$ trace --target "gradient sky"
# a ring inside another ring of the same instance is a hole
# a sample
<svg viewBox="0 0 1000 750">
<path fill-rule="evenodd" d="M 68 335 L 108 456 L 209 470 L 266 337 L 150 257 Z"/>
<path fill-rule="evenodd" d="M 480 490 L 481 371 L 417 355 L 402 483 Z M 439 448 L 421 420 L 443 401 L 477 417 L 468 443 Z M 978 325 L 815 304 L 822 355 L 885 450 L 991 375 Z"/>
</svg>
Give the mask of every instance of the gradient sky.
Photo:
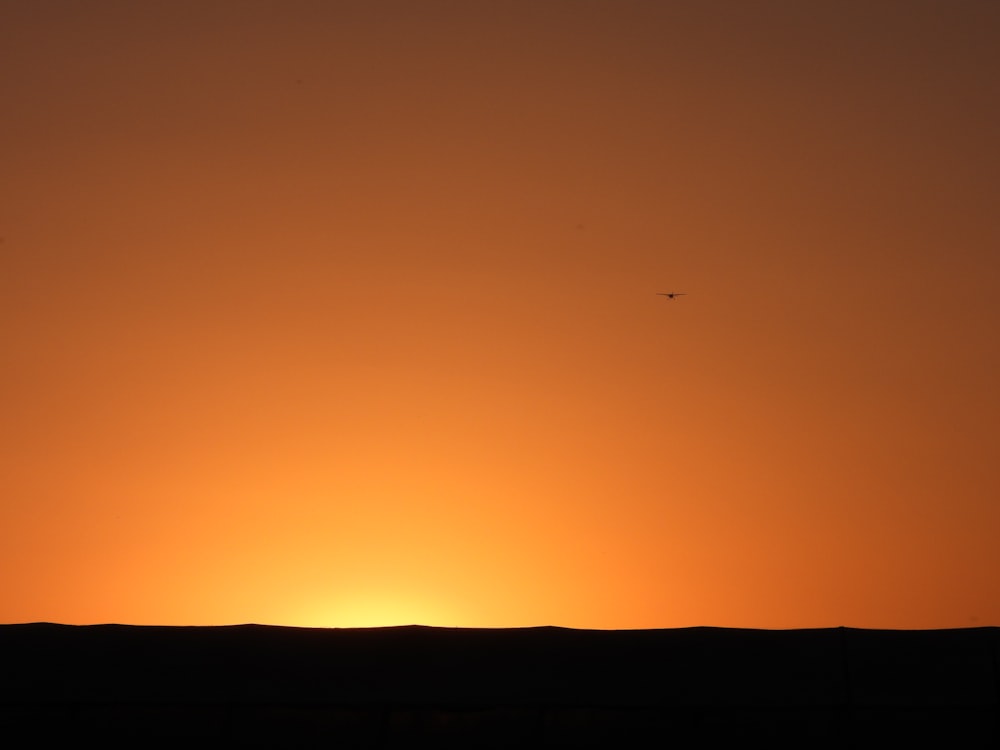
<svg viewBox="0 0 1000 750">
<path fill-rule="evenodd" d="M 934 628 L 1000 624 L 1000 343 L 1000 147 L 1000 4 L 993 0 L 496 0 L 149 0 L 0 0 L 0 621 L 201 625 L 253 622 L 320 627 L 399 624 L 629 628 L 694 626 Z"/>
</svg>

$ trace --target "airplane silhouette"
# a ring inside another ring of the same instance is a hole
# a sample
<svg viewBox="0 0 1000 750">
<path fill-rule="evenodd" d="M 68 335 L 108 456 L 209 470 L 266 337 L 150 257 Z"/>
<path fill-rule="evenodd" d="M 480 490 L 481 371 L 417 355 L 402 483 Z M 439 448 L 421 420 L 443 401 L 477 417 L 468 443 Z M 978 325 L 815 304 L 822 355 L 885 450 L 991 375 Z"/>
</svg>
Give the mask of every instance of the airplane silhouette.
<svg viewBox="0 0 1000 750">
<path fill-rule="evenodd" d="M 685 296 L 686 293 L 679 293 L 673 292 L 671 293 L 655 293 L 659 296 L 664 296 L 671 300 L 679 296 Z"/>
</svg>

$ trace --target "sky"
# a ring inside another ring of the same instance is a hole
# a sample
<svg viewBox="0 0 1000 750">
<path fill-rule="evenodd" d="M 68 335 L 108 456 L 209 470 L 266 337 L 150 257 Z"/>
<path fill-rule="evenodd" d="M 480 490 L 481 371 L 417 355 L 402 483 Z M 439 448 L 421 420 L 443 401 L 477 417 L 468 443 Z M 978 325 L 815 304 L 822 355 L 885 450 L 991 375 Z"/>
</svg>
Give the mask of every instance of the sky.
<svg viewBox="0 0 1000 750">
<path fill-rule="evenodd" d="M 709 626 L 779 629 L 841 626 L 910 629 L 1000 625 L 999 306 L 1000 5 L 993 0 L 85 0 L 0 0 L 0 621 L 180 625 L 255 623 L 324 627 L 395 625 L 628 629 Z"/>
</svg>

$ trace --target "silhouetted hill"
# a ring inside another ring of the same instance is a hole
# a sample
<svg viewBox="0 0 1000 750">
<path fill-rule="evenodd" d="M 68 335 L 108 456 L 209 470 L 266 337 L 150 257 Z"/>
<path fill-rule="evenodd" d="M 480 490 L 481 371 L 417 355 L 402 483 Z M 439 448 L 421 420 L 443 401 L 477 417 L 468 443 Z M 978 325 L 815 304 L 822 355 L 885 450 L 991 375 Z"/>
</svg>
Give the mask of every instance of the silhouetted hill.
<svg viewBox="0 0 1000 750">
<path fill-rule="evenodd" d="M 230 740 L 257 745 L 338 742 L 341 748 L 428 745 L 581 747 L 639 743 L 641 738 L 790 740 L 814 745 L 947 738 L 950 745 L 997 747 L 1000 736 L 1000 630 L 876 631 L 845 628 L 779 631 L 697 628 L 663 630 L 593 631 L 547 627 L 515 629 L 456 629 L 413 626 L 365 629 L 318 629 L 247 625 L 214 627 L 72 626 L 40 623 L 0 626 L 0 726 L 62 739 L 86 736 Z"/>
</svg>

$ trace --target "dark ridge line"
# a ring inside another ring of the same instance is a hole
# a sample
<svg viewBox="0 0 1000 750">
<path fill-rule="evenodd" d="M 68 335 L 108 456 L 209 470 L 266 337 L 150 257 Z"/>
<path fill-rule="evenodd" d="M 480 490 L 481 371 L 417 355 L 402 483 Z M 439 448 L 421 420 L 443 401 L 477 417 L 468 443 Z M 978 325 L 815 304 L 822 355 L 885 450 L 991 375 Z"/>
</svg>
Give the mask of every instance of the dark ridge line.
<svg viewBox="0 0 1000 750">
<path fill-rule="evenodd" d="M 880 628 L 845 626 L 824 626 L 793 628 L 765 628 L 703 625 L 654 628 L 589 628 L 549 625 L 525 626 L 446 626 L 417 624 L 370 626 L 311 626 L 248 622 L 240 623 L 173 625 L 115 622 L 87 623 L 68 623 L 44 621 L 0 623 L 0 630 L 8 628 L 39 627 L 75 629 L 93 629 L 102 628 L 164 630 L 258 630 L 324 632 L 394 632 L 410 631 L 433 632 L 479 632 L 486 633 L 509 632 L 621 633 L 625 634 L 652 633 L 714 632 L 737 633 L 817 633 L 830 631 L 872 633 L 932 633 L 985 631 L 1000 629 L 1000 625 L 982 625 L 946 628 Z"/>
</svg>

